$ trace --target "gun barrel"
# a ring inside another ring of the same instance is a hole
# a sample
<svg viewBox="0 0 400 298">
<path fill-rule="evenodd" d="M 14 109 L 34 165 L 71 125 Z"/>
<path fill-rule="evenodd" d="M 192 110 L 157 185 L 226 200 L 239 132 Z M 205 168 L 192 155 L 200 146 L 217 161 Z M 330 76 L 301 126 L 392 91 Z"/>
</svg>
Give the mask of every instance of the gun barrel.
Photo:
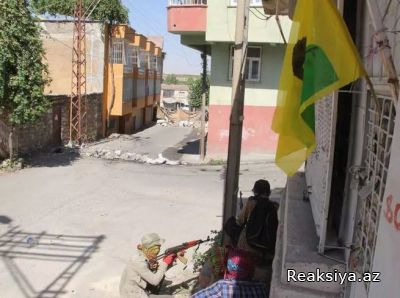
<svg viewBox="0 0 400 298">
<path fill-rule="evenodd" d="M 210 239 L 208 236 L 207 240 L 202 240 L 202 239 L 185 242 L 179 245 L 166 249 L 164 253 L 158 256 L 157 259 L 160 259 L 170 254 L 176 254 L 182 251 L 190 248 L 208 241 L 210 241 Z"/>
</svg>

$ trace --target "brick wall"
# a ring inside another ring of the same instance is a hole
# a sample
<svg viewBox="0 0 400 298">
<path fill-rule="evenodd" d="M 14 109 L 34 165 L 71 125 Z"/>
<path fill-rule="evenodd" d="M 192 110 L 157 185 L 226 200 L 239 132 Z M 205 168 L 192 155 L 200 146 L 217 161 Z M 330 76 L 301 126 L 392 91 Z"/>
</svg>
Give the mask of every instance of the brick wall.
<svg viewBox="0 0 400 298">
<path fill-rule="evenodd" d="M 60 141 L 65 144 L 69 142 L 69 118 L 70 104 L 69 97 L 65 96 L 50 96 L 53 104 L 49 111 L 42 116 L 38 121 L 32 124 L 16 128 L 15 133 L 14 144 L 19 154 L 23 155 L 47 148 L 60 145 Z M 88 141 L 93 141 L 102 137 L 102 94 L 92 94 L 87 96 L 87 109 Z M 0 158 L 6 158 L 8 155 L 8 140 L 9 126 L 4 119 L 0 119 Z M 61 127 L 56 127 L 58 112 L 60 115 Z"/>
</svg>

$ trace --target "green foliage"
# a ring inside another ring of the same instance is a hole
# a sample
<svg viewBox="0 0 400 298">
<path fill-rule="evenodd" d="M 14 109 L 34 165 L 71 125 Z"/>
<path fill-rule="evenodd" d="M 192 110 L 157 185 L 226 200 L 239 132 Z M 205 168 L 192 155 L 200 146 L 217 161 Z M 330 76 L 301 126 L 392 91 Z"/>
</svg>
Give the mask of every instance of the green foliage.
<svg viewBox="0 0 400 298">
<path fill-rule="evenodd" d="M 194 80 L 192 77 L 189 77 L 185 82 L 184 84 L 189 85 L 189 86 L 193 84 Z"/>
<path fill-rule="evenodd" d="M 49 82 L 47 65 L 43 62 L 44 52 L 43 46 L 40 37 L 40 29 L 38 25 L 34 20 L 23 1 L 19 0 L 8 0 L 6 1 L 0 1 L 0 104 L 0 113 L 7 115 L 11 124 L 18 125 L 33 122 L 39 118 L 42 114 L 48 110 L 50 103 L 43 93 L 45 87 Z"/>
<path fill-rule="evenodd" d="M 168 74 L 165 79 L 165 83 L 168 84 L 177 84 L 179 83 L 177 79 L 176 75 L 172 74 Z"/>
<path fill-rule="evenodd" d="M 200 272 L 201 269 L 205 262 L 210 259 L 211 254 L 216 248 L 221 246 L 223 233 L 222 231 L 212 230 L 211 231 L 211 240 L 209 244 L 209 246 L 207 250 L 203 252 L 195 252 L 192 257 L 193 261 L 193 272 Z"/>
<path fill-rule="evenodd" d="M 94 20 L 112 23 L 128 23 L 128 9 L 122 4 L 120 0 L 101 0 L 97 6 L 94 10 L 90 17 L 93 21 Z M 43 14 L 47 13 L 51 15 L 57 15 L 74 16 L 74 7 L 77 0 L 32 0 L 31 5 L 35 12 L 39 14 Z M 89 7 L 93 0 L 84 0 L 84 6 L 89 13 L 91 9 Z"/>
<path fill-rule="evenodd" d="M 189 87 L 189 100 L 190 106 L 196 108 L 201 108 L 203 89 L 203 82 L 201 78 L 199 79 L 193 80 L 190 86 Z M 207 76 L 206 81 L 206 104 L 208 107 L 209 99 L 209 79 Z"/>
</svg>

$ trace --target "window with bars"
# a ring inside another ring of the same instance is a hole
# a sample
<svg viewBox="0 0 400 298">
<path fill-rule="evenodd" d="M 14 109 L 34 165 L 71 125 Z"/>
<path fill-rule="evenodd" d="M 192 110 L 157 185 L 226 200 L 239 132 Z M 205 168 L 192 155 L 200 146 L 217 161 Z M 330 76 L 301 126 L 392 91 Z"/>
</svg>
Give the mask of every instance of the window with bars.
<svg viewBox="0 0 400 298">
<path fill-rule="evenodd" d="M 261 62 L 262 52 L 261 47 L 248 47 L 246 60 L 245 71 L 245 75 L 246 81 L 256 81 L 256 82 L 260 81 L 261 77 Z M 232 46 L 230 50 L 231 54 L 230 63 L 229 78 L 231 81 L 233 73 L 234 53 L 234 47 Z"/>
<path fill-rule="evenodd" d="M 137 46 L 131 45 L 131 50 L 129 58 L 130 62 L 133 67 L 140 67 L 139 54 L 139 48 Z"/>
<path fill-rule="evenodd" d="M 124 49 L 124 40 L 122 39 L 113 39 L 110 48 L 110 63 L 115 64 L 124 64 L 125 60 Z"/>
<path fill-rule="evenodd" d="M 152 59 L 152 69 L 156 71 L 159 71 L 159 67 L 158 69 L 159 64 L 158 61 L 159 57 L 155 56 L 153 56 Z"/>
<path fill-rule="evenodd" d="M 124 60 L 124 71 L 125 73 L 132 72 L 133 70 L 133 65 L 132 65 L 130 57 L 131 57 L 133 49 L 133 46 L 130 44 L 126 42 L 123 44 L 125 45 L 124 48 L 125 51 L 124 56 L 127 58 L 125 59 Z"/>
<path fill-rule="evenodd" d="M 361 273 L 372 271 L 373 262 L 381 211 L 385 190 L 390 161 L 391 147 L 393 137 L 396 111 L 395 113 L 395 107 L 391 98 L 382 96 L 377 96 L 381 107 L 380 112 L 372 99 L 368 112 L 367 145 L 364 162 L 364 166 L 367 174 L 367 178 L 366 185 L 370 186 L 368 192 L 360 202 L 357 217 L 356 238 L 357 249 L 354 253 L 355 269 Z M 365 283 L 368 292 L 371 283 Z"/>
<path fill-rule="evenodd" d="M 148 69 L 148 52 L 143 50 L 140 50 L 140 55 L 139 53 L 140 61 L 140 65 L 139 70 L 142 72 L 144 72 L 147 67 Z"/>
</svg>

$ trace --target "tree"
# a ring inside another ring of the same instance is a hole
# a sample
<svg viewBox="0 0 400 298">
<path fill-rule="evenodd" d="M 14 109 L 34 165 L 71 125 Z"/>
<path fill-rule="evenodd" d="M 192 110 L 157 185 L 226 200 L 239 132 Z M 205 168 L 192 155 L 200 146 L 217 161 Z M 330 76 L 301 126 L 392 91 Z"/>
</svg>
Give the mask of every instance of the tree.
<svg viewBox="0 0 400 298">
<path fill-rule="evenodd" d="M 40 29 L 23 1 L 17 0 L 9 0 L 5 1 L 0 1 L 0 105 L 0 114 L 6 117 L 11 126 L 10 141 L 10 158 L 12 159 L 13 148 L 12 139 L 12 134 L 15 126 L 31 123 L 37 120 L 50 107 L 50 103 L 44 94 L 44 88 L 49 82 L 47 65 L 43 62 L 44 54 L 45 54 L 40 36 Z"/>
<path fill-rule="evenodd" d="M 97 21 L 107 22 L 111 24 L 116 23 L 128 23 L 128 9 L 123 5 L 122 5 L 120 0 L 101 0 L 93 11 L 90 18 L 93 20 L 99 20 Z M 73 16 L 76 0 L 32 0 L 31 5 L 35 12 L 39 14 L 43 14 L 47 13 L 51 15 L 58 15 Z M 89 7 L 93 0 L 84 0 L 84 7 L 89 10 Z M 89 14 L 89 11 L 85 12 Z"/>
<path fill-rule="evenodd" d="M 198 79 L 194 80 L 193 80 L 192 84 L 189 87 L 189 100 L 190 106 L 196 108 L 201 108 L 203 89 L 203 83 L 201 78 Z M 206 81 L 206 105 L 208 105 L 209 101 L 209 79 L 207 76 Z"/>
<path fill-rule="evenodd" d="M 172 74 L 168 74 L 165 79 L 165 83 L 168 84 L 178 84 L 178 81 L 176 75 Z"/>
</svg>

